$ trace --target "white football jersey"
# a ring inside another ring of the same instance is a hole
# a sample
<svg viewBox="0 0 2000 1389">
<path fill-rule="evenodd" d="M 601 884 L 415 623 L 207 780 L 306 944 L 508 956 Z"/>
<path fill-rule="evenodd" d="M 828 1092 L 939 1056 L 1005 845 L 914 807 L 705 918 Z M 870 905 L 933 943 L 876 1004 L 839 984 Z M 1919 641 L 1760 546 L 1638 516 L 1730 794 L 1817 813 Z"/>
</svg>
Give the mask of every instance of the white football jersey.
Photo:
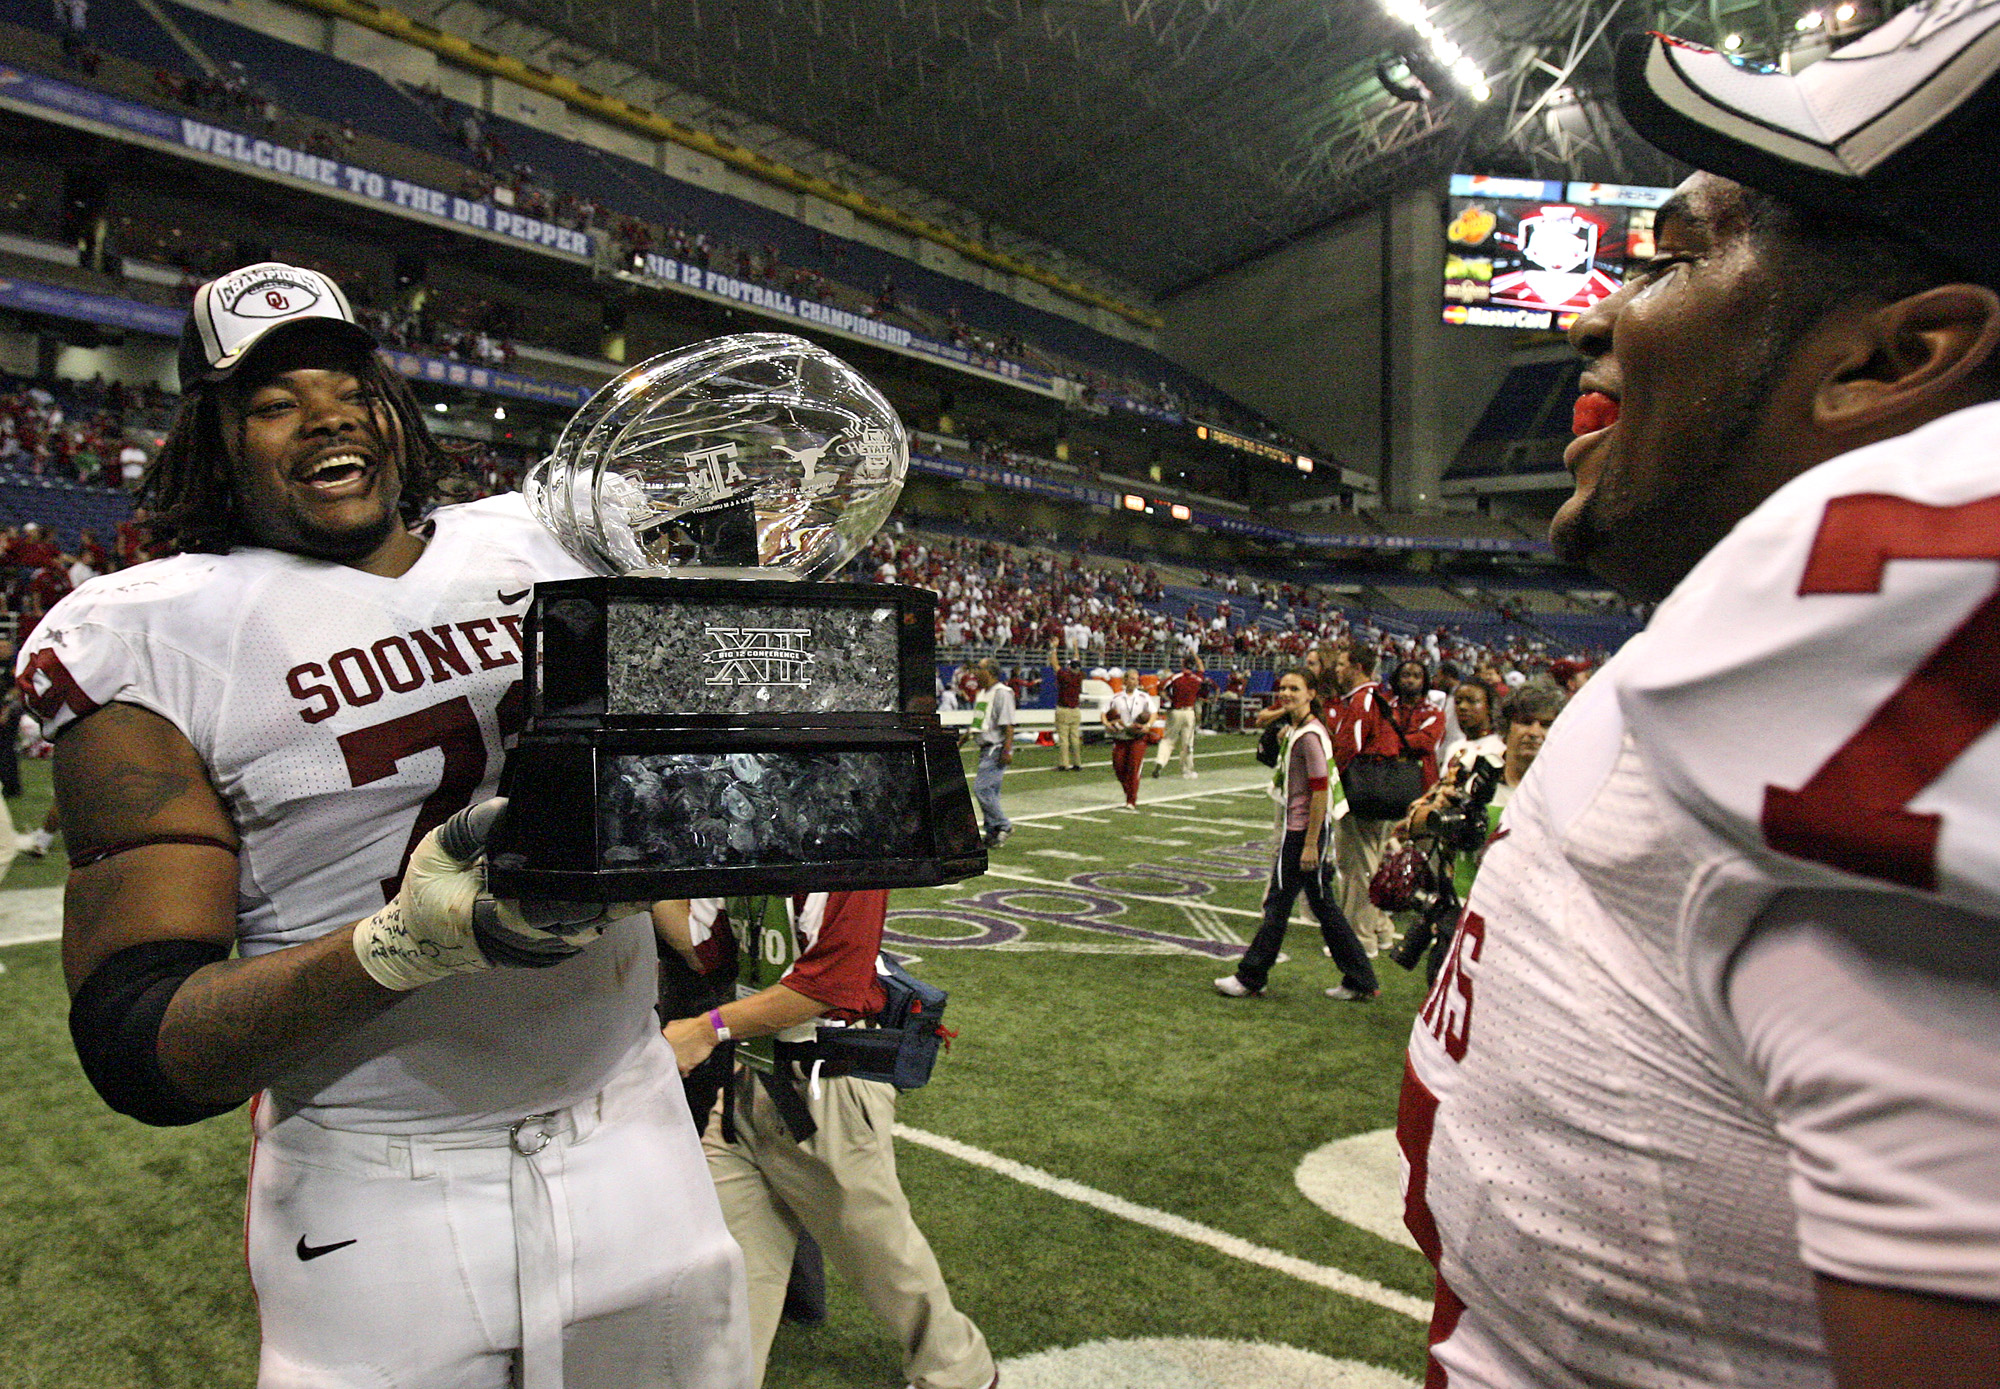
<svg viewBox="0 0 2000 1389">
<path fill-rule="evenodd" d="M 1989 1138 L 2000 1119 L 2000 968 L 2000 746 L 1991 662 L 2000 645 L 2000 406 L 1986 405 L 1815 468 L 1774 495 L 1705 558 L 1638 636 L 1571 703 L 1506 811 L 1445 966 L 1414 1027 L 1399 1124 L 1409 1224 L 1440 1269 L 1433 1370 L 1450 1386 L 1830 1385 L 1812 1283 L 1814 1270 L 1915 1290 L 2000 1298 L 2000 1164 Z M 1832 952 L 1792 948 L 1732 990 L 1739 961 L 1758 957 L 1775 902 L 1821 903 L 1821 920 L 1855 919 L 1861 969 L 1834 977 Z M 1989 961 L 1954 979 L 1903 970 L 1870 997 L 1865 916 L 1882 902 L 1904 934 L 1948 933 L 1938 953 Z M 1912 1011 L 1943 1040 L 1921 1059 L 1907 1056 Z M 1838 986 L 1846 1017 L 1829 1026 L 1817 1001 Z"/>
<path fill-rule="evenodd" d="M 241 836 L 237 948 L 247 957 L 309 940 L 377 911 L 394 893 L 411 847 L 452 812 L 494 794 L 503 751 L 521 721 L 521 620 L 534 582 L 584 574 L 514 494 L 437 511 L 425 553 L 397 579 L 262 548 L 177 556 L 94 579 L 51 609 L 18 660 L 29 703 L 49 734 L 113 700 L 143 707 L 173 722 L 199 753 Z M 498 969 L 428 984 L 305 1063 L 272 1088 L 278 1101 L 332 1127 L 389 1133 L 482 1125 L 565 1106 L 591 1095 L 652 1030 L 657 977 L 648 919 L 632 917 L 564 964 L 546 969 Z"/>
</svg>

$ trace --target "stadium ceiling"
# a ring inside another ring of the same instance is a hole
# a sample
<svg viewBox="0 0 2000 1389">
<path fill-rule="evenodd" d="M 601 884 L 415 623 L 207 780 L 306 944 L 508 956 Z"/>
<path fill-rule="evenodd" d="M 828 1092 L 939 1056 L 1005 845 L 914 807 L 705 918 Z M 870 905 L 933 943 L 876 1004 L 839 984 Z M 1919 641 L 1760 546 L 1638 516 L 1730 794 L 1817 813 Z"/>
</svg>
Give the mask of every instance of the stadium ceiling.
<svg viewBox="0 0 2000 1389">
<path fill-rule="evenodd" d="M 684 91 L 880 170 L 983 219 L 990 235 L 1024 234 L 1162 298 L 1367 207 L 1395 188 L 1438 180 L 1456 168 L 1633 183 L 1671 181 L 1678 171 L 1627 133 L 1609 106 L 1611 52 L 1623 32 L 1657 28 L 1771 60 L 1803 34 L 1798 24 L 1818 0 L 904 0 L 485 0 L 485 6 L 647 71 Z M 1483 73 L 1491 95 L 1478 102 L 1410 24 L 1425 16 Z M 1877 0 L 1866 11 L 1901 8 L 1894 0 Z"/>
</svg>

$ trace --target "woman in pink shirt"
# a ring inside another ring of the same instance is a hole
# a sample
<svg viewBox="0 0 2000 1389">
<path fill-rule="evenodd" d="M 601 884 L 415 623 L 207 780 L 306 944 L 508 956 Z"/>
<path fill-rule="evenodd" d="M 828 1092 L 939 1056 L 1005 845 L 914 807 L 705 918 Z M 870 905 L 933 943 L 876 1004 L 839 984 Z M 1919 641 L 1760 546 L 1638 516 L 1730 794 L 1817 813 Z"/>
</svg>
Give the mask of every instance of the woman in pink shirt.
<svg viewBox="0 0 2000 1389">
<path fill-rule="evenodd" d="M 1216 991 L 1233 998 L 1261 994 L 1281 948 L 1295 902 L 1302 891 L 1319 924 L 1326 947 L 1342 971 L 1342 984 L 1326 990 L 1328 996 L 1345 1001 L 1370 1001 L 1380 992 L 1373 968 L 1345 915 L 1328 891 L 1322 874 L 1323 854 L 1339 784 L 1330 772 L 1332 742 L 1313 688 L 1313 676 L 1303 668 L 1293 668 L 1279 678 L 1276 694 L 1284 740 L 1271 792 L 1279 804 L 1275 829 L 1278 845 L 1263 906 L 1264 920 L 1235 973 L 1214 980 Z"/>
</svg>

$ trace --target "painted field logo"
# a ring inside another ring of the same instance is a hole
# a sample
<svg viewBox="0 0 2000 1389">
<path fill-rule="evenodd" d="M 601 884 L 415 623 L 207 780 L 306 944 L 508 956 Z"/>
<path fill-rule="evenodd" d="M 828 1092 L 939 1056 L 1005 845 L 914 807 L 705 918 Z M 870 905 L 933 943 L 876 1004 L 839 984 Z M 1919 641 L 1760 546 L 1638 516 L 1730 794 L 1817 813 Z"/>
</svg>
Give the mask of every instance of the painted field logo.
<svg viewBox="0 0 2000 1389">
<path fill-rule="evenodd" d="M 760 629 L 710 626 L 704 632 L 716 644 L 702 659 L 715 670 L 705 683 L 712 686 L 768 686 L 809 687 L 809 668 L 816 659 L 805 647 L 811 629 Z"/>
</svg>

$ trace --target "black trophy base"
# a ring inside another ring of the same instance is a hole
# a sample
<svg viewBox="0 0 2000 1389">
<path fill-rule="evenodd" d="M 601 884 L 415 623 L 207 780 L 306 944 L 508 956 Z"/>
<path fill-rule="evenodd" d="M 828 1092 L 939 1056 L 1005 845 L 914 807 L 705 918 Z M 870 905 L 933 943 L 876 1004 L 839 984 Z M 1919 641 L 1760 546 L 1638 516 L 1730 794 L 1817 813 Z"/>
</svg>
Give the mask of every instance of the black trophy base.
<svg viewBox="0 0 2000 1389">
<path fill-rule="evenodd" d="M 870 730 L 607 731 L 523 736 L 502 774 L 511 809 L 488 848 L 489 889 L 501 897 L 609 902 L 810 891 L 932 886 L 978 875 L 987 867 L 954 737 L 935 727 Z"/>
</svg>

